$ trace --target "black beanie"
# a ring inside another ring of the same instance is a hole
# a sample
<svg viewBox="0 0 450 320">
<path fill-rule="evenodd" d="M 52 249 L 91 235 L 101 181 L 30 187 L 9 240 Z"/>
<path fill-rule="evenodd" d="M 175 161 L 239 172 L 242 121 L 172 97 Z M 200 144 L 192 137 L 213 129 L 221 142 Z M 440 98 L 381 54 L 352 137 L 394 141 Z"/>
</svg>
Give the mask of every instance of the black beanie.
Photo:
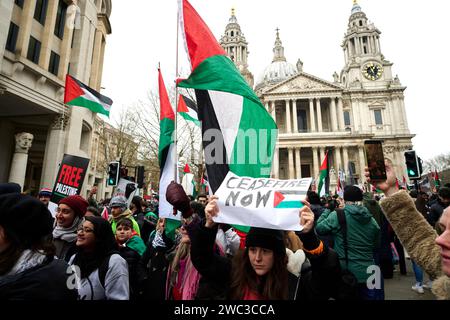
<svg viewBox="0 0 450 320">
<path fill-rule="evenodd" d="M 52 233 L 52 217 L 46 206 L 38 200 L 30 196 L 24 195 L 17 193 L 0 195 L 0 224 L 6 231 L 8 238 L 14 245 L 19 246 L 25 249 L 29 249 L 39 242 L 43 237 Z"/>
<path fill-rule="evenodd" d="M 286 254 L 286 250 L 284 240 L 284 235 L 282 231 L 278 230 L 268 229 L 264 228 L 252 227 L 246 237 L 246 247 L 260 247 L 272 250 L 278 253 L 279 255 L 283 256 Z"/>
<path fill-rule="evenodd" d="M 363 193 L 361 189 L 359 187 L 355 186 L 346 186 L 344 189 L 344 201 L 349 201 L 353 202 L 362 201 L 363 199 Z"/>
<path fill-rule="evenodd" d="M 15 183 L 0 183 L 0 195 L 11 193 L 21 193 L 21 188 L 19 184 Z"/>
</svg>

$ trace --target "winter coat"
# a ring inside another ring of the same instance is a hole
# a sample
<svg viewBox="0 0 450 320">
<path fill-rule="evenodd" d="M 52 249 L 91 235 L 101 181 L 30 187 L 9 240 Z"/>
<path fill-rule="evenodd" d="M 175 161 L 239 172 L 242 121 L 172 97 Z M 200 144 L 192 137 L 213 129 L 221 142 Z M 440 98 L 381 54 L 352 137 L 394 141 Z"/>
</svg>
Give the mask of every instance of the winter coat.
<svg viewBox="0 0 450 320">
<path fill-rule="evenodd" d="M 192 224 L 188 226 L 191 243 L 191 256 L 192 262 L 201 275 L 201 279 L 197 293 L 196 299 L 224 299 L 228 298 L 231 277 L 232 265 L 232 260 L 214 253 L 214 247 L 217 228 L 207 228 L 202 224 Z M 335 291 L 339 280 L 340 268 L 336 253 L 332 250 L 324 246 L 324 250 L 318 256 L 305 253 L 311 264 L 311 268 L 302 273 L 300 278 L 290 272 L 288 274 L 288 283 L 289 299 L 300 300 L 327 300 Z M 298 234 L 306 248 L 308 243 L 311 243 L 310 236 L 318 241 L 314 233 L 310 233 L 306 235 Z"/>
<path fill-rule="evenodd" d="M 435 227 L 436 223 L 437 222 L 438 222 L 444 210 L 447 206 L 445 205 L 439 199 L 432 205 L 431 206 L 429 211 L 428 222 L 429 222 L 431 226 Z"/>
<path fill-rule="evenodd" d="M 75 288 L 69 288 L 67 284 L 69 279 L 68 264 L 63 260 L 47 258 L 42 264 L 26 270 L 17 274 L 0 277 L 0 301 L 11 300 L 77 300 L 77 290 Z"/>
<path fill-rule="evenodd" d="M 367 208 L 357 205 L 346 205 L 344 209 L 347 225 L 348 259 L 348 267 L 345 260 L 345 254 L 343 242 L 343 235 L 336 211 L 331 212 L 325 211 L 317 221 L 316 230 L 319 235 L 329 234 L 333 234 L 335 238 L 334 245 L 334 249 L 338 254 L 342 268 L 351 271 L 356 277 L 359 283 L 364 283 L 370 275 L 367 271 L 368 267 L 375 264 L 374 257 L 374 253 L 379 244 L 380 238 L 380 229 L 378 225 Z"/>
<path fill-rule="evenodd" d="M 57 257 L 68 262 L 72 256 L 73 255 L 77 252 L 76 243 L 76 238 L 74 241 L 70 242 L 60 239 L 54 239 L 52 240 L 56 250 L 55 255 Z"/>
<path fill-rule="evenodd" d="M 117 222 L 122 218 L 128 218 L 132 221 L 133 225 L 133 229 L 140 237 L 141 235 L 139 225 L 133 217 L 131 212 L 128 208 L 124 213 L 121 214 L 120 218 L 117 219 L 111 218 L 111 227 L 114 235 L 116 232 Z"/>
<path fill-rule="evenodd" d="M 108 270 L 105 277 L 104 286 L 102 284 L 99 275 L 99 268 L 95 269 L 89 276 L 80 280 L 80 287 L 78 290 L 79 300 L 129 300 L 130 296 L 129 283 L 129 274 L 127 261 L 118 254 L 112 254 L 109 259 Z M 69 264 L 72 264 L 75 257 L 75 254 L 70 260 Z"/>
<path fill-rule="evenodd" d="M 395 232 L 412 259 L 432 278 L 434 278 L 432 291 L 438 300 L 450 300 L 450 277 L 443 275 L 441 261 L 441 252 L 440 248 L 435 242 L 437 235 L 434 229 L 427 223 L 422 214 L 418 212 L 412 199 L 405 191 L 401 190 L 389 197 L 382 200 L 380 204 L 386 216 Z"/>
<path fill-rule="evenodd" d="M 139 236 L 135 235 L 130 238 L 125 244 L 119 247 L 119 252 L 122 257 L 127 261 L 129 272 L 130 298 L 130 300 L 135 300 L 139 298 L 142 294 L 144 281 L 146 277 L 146 273 L 145 269 L 140 262 L 141 258 L 145 251 L 146 247 L 143 241 Z"/>
</svg>

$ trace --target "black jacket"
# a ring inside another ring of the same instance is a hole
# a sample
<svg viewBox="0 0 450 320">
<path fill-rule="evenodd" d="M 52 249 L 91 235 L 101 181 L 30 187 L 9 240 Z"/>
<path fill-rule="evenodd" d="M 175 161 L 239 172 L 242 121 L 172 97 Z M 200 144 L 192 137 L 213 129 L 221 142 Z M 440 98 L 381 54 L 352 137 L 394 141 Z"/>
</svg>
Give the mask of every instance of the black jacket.
<svg viewBox="0 0 450 320">
<path fill-rule="evenodd" d="M 226 299 L 228 296 L 232 263 L 230 259 L 215 254 L 213 248 L 216 236 L 217 228 L 206 228 L 202 222 L 201 224 L 194 224 L 189 226 L 189 232 L 191 243 L 191 259 L 194 266 L 202 276 L 197 293 L 196 299 Z M 325 300 L 334 295 L 340 279 L 340 267 L 337 255 L 333 250 L 329 249 L 325 246 L 323 252 L 317 256 L 311 255 L 305 252 L 311 264 L 311 268 L 303 271 L 299 278 L 289 272 L 288 284 L 289 290 L 289 299 L 302 300 Z M 314 242 L 318 242 L 317 236 L 313 232 L 306 235 L 300 234 L 299 235 L 306 248 L 308 243 Z"/>
<path fill-rule="evenodd" d="M 70 281 L 69 277 L 75 277 L 67 271 L 68 265 L 65 261 L 51 258 L 47 258 L 43 264 L 14 275 L 0 277 L 0 301 L 5 300 L 77 300 L 78 294 L 76 288 L 69 289 L 67 284 L 75 284 L 75 280 Z"/>
</svg>

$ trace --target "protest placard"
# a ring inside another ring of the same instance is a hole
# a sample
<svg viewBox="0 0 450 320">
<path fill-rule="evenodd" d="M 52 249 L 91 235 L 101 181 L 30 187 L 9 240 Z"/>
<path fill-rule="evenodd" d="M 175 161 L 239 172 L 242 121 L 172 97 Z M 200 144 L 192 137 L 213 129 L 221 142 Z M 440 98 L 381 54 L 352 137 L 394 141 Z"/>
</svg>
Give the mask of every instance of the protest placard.
<svg viewBox="0 0 450 320">
<path fill-rule="evenodd" d="M 218 198 L 219 213 L 214 222 L 247 226 L 251 226 L 275 229 L 300 231 L 302 228 L 300 225 L 299 210 L 303 205 L 301 201 L 305 199 L 312 179 L 308 178 L 287 180 L 282 180 L 266 178 L 261 178 L 239 177 L 230 171 L 215 194 Z"/>
<path fill-rule="evenodd" d="M 79 195 L 81 191 L 84 180 L 90 159 L 71 155 L 65 154 L 62 161 L 57 174 L 55 183 L 52 191 L 52 195 L 50 201 L 56 204 L 62 199 L 72 195 Z"/>
</svg>

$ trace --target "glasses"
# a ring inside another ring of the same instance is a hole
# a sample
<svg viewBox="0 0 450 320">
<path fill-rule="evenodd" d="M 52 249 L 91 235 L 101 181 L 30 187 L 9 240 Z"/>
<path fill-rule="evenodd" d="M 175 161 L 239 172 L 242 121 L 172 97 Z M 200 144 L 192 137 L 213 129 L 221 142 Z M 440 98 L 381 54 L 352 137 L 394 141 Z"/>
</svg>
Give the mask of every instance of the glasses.
<svg viewBox="0 0 450 320">
<path fill-rule="evenodd" d="M 88 227 L 79 227 L 77 230 L 77 232 L 81 232 L 82 231 L 84 233 L 90 233 L 94 232 L 94 230 Z"/>
<path fill-rule="evenodd" d="M 55 212 L 60 213 L 67 214 L 69 214 L 73 211 L 70 209 L 62 209 L 58 207 L 55 210 Z"/>
</svg>

